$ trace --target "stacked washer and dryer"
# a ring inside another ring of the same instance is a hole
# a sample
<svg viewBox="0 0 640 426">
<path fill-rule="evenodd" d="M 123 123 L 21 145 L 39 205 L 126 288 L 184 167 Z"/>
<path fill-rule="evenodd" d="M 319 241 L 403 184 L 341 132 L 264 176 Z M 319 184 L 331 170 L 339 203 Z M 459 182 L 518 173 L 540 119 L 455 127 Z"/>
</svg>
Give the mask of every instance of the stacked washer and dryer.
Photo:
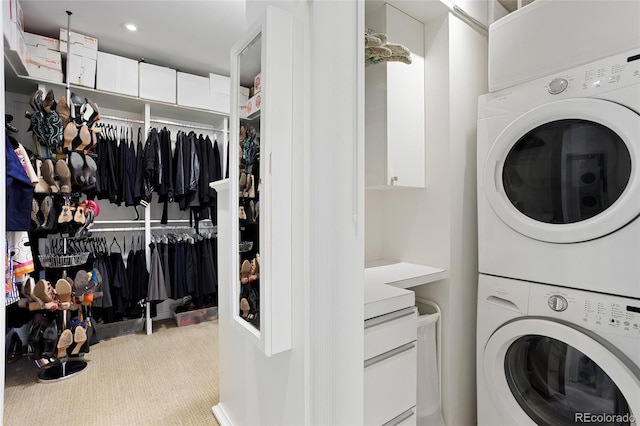
<svg viewBox="0 0 640 426">
<path fill-rule="evenodd" d="M 640 424 L 640 1 L 585 1 L 538 0 L 491 25 L 489 32 L 489 92 L 478 100 L 478 200 L 479 268 L 477 340 L 478 425 Z"/>
</svg>

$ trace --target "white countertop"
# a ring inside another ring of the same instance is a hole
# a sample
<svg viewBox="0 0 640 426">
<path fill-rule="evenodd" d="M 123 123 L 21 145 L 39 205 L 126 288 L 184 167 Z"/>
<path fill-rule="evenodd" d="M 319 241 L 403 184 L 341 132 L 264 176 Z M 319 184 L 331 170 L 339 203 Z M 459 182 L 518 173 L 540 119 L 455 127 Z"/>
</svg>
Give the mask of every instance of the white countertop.
<svg viewBox="0 0 640 426">
<path fill-rule="evenodd" d="M 401 262 L 376 261 L 367 263 L 365 267 L 365 320 L 415 305 L 415 292 L 405 288 L 413 287 L 446 278 L 446 271 L 438 268 Z"/>
</svg>

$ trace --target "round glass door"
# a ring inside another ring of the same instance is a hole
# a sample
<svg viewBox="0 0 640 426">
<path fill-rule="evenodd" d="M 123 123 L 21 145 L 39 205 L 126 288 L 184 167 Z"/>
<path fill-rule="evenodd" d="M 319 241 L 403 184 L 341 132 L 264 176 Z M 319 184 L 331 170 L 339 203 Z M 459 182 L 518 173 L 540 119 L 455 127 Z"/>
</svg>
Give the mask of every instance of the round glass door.
<svg viewBox="0 0 640 426">
<path fill-rule="evenodd" d="M 513 120 L 495 139 L 485 161 L 483 183 L 486 195 L 494 211 L 509 227 L 530 238 L 553 243 L 575 243 L 599 238 L 620 229 L 640 214 L 640 197 L 634 196 L 640 188 L 638 169 L 640 162 L 640 116 L 633 111 L 613 102 L 588 98 L 556 101 L 533 109 Z"/>
<path fill-rule="evenodd" d="M 558 340 L 544 336 L 529 335 L 520 338 L 513 342 L 507 351 L 504 364 L 506 379 L 512 393 L 520 406 L 532 420 L 541 425 L 571 425 L 584 423 L 587 418 L 595 420 L 594 424 L 630 425 L 632 420 L 629 405 L 620 390 L 609 376 L 590 358 L 578 350 Z"/>
<path fill-rule="evenodd" d="M 623 140 L 615 133 L 601 124 L 585 120 L 567 119 L 543 124 L 532 130 L 519 139 L 506 156 L 502 171 L 502 180 L 506 196 L 520 212 L 534 220 L 554 224 L 564 224 L 582 221 L 602 213 L 618 200 L 629 182 L 631 171 L 631 157 Z"/>
<path fill-rule="evenodd" d="M 640 410 L 640 378 L 637 367 L 624 355 L 612 350 L 609 343 L 574 326 L 538 317 L 526 317 L 508 322 L 494 332 L 488 340 L 482 353 L 482 369 L 478 372 L 484 376 L 485 390 L 499 414 L 507 424 L 528 425 L 571 425 L 584 423 L 603 424 L 636 425 L 636 418 Z"/>
</svg>

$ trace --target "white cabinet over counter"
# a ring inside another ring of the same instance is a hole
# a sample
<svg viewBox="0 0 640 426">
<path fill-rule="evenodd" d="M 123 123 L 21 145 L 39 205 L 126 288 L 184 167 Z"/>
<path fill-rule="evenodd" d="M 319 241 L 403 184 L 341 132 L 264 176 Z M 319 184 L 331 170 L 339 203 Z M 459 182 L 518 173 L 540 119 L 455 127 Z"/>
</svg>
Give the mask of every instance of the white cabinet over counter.
<svg viewBox="0 0 640 426">
<path fill-rule="evenodd" d="M 411 64 L 395 60 L 368 65 L 365 70 L 365 184 L 368 189 L 385 189 L 393 187 L 423 188 L 425 184 L 425 155 L 424 46 L 424 24 L 392 6 L 385 4 L 367 9 L 366 28 L 373 34 L 386 34 L 388 44 L 401 45 L 410 50 Z"/>
</svg>

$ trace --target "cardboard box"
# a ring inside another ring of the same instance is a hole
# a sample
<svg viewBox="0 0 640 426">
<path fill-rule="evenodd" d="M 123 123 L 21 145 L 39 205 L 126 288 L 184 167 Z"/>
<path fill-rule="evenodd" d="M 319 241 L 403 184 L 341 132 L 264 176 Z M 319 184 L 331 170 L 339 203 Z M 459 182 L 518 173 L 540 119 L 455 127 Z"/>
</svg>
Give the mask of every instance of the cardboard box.
<svg viewBox="0 0 640 426">
<path fill-rule="evenodd" d="M 32 61 L 33 60 L 39 60 L 37 59 L 46 60 L 52 60 L 57 61 L 61 63 L 62 58 L 60 52 L 48 49 L 44 46 L 40 45 L 41 46 L 35 46 L 27 44 L 26 46 Z"/>
<path fill-rule="evenodd" d="M 251 97 L 247 102 L 247 109 L 246 107 L 247 113 L 247 117 L 251 118 L 252 117 L 261 109 L 262 105 L 262 95 L 263 94 L 259 93 Z"/>
<path fill-rule="evenodd" d="M 96 60 L 89 58 L 76 55 L 72 53 L 67 59 L 69 61 L 67 80 L 71 84 L 94 88 L 95 87 L 96 67 Z"/>
<path fill-rule="evenodd" d="M 177 103 L 181 105 L 205 109 L 209 110 L 212 109 L 212 95 L 210 89 L 210 78 L 181 72 L 177 72 Z"/>
<path fill-rule="evenodd" d="M 3 22 L 3 30 L 5 46 L 5 56 L 15 69 L 18 74 L 24 75 L 28 75 L 28 65 L 30 57 L 22 32 L 17 23 L 11 22 Z"/>
<path fill-rule="evenodd" d="M 244 97 L 246 99 L 244 99 L 245 101 L 248 100 L 250 94 L 250 90 L 249 88 L 240 86 L 239 89 L 239 93 L 240 97 Z"/>
<path fill-rule="evenodd" d="M 40 79 L 59 83 L 63 83 L 64 75 L 60 68 L 60 63 L 58 62 L 57 68 L 54 66 L 48 66 L 47 61 L 35 61 L 31 60 L 28 65 L 28 72 L 30 76 Z M 55 60 L 50 62 L 56 62 Z"/>
<path fill-rule="evenodd" d="M 139 97 L 147 99 L 171 103 L 176 104 L 176 85 L 177 79 L 176 74 L 176 70 L 170 68 L 162 67 L 145 63 L 139 63 Z"/>
<path fill-rule="evenodd" d="M 71 51 L 72 55 L 76 55 L 92 59 L 97 61 L 97 55 L 98 51 L 78 43 L 72 43 L 71 47 Z M 64 41 L 60 41 L 60 51 L 66 58 L 67 50 L 67 43 Z"/>
<path fill-rule="evenodd" d="M 254 77 L 254 94 L 256 94 L 260 92 L 262 87 L 261 80 L 261 73 L 260 73 Z"/>
<path fill-rule="evenodd" d="M 16 0 L 2 0 L 3 6 L 3 28 L 7 28 L 9 23 L 16 24 L 19 31 L 24 32 L 24 17 L 20 1 Z"/>
<path fill-rule="evenodd" d="M 70 32 L 71 44 L 78 44 L 90 50 L 97 51 L 98 49 L 98 39 L 93 37 L 73 32 Z M 60 51 L 63 51 L 63 44 L 66 46 L 67 38 L 67 28 L 61 28 L 59 38 L 60 42 Z M 72 46 L 72 53 L 76 53 L 73 50 L 74 47 Z M 64 51 L 66 51 L 65 47 Z"/>
<path fill-rule="evenodd" d="M 25 43 L 29 46 L 39 47 L 43 47 L 50 50 L 60 52 L 60 41 L 56 39 L 52 38 L 31 33 L 25 32 L 24 35 Z"/>
<path fill-rule="evenodd" d="M 96 89 L 119 93 L 137 97 L 139 92 L 138 83 L 138 62 L 134 60 L 127 58 L 102 52 L 97 52 Z"/>
</svg>

